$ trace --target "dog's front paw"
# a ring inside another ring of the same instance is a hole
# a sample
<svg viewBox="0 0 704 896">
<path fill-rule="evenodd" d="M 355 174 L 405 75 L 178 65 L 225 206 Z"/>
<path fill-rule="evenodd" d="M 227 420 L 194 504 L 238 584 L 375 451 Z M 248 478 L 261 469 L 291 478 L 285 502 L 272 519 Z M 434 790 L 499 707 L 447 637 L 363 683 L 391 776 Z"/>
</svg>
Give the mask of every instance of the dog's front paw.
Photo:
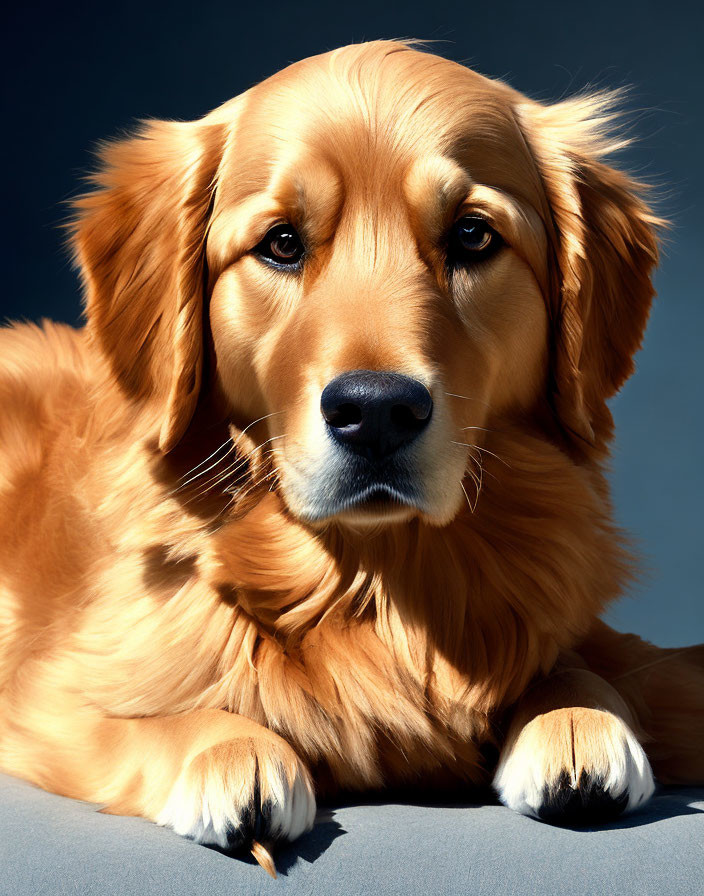
<svg viewBox="0 0 704 896">
<path fill-rule="evenodd" d="M 252 841 L 293 840 L 313 827 L 316 809 L 315 798 L 309 774 L 291 747 L 273 734 L 266 737 L 242 737 L 213 746 L 197 755 L 182 771 L 156 821 L 197 842 L 229 849 L 252 845 Z"/>
<path fill-rule="evenodd" d="M 515 740 L 504 748 L 493 783 L 502 802 L 515 810 L 553 823 L 576 824 L 598 823 L 640 806 L 650 798 L 654 789 L 653 775 L 646 755 L 630 728 L 615 713 L 585 708 L 556 709 L 536 717 L 525 726 Z"/>
</svg>

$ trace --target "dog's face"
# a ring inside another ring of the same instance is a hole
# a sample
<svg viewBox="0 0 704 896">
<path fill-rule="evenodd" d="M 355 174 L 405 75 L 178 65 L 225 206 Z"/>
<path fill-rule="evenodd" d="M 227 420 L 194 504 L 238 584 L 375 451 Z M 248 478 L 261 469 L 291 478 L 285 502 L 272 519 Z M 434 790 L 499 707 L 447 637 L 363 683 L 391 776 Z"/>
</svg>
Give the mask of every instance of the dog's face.
<svg viewBox="0 0 704 896">
<path fill-rule="evenodd" d="M 508 88 L 450 62 L 394 44 L 354 46 L 292 66 L 194 125 L 165 126 L 143 138 L 138 172 L 126 143 L 114 148 L 102 191 L 86 199 L 77 241 L 87 283 L 90 324 L 125 389 L 166 409 L 160 440 L 167 451 L 184 431 L 201 387 L 200 360 L 204 338 L 197 325 L 203 299 L 212 350 L 210 388 L 217 388 L 238 426 L 257 425 L 276 468 L 280 491 L 293 514 L 307 522 L 388 523 L 417 515 L 436 526 L 448 523 L 465 502 L 477 499 L 484 434 L 505 421 L 543 419 L 548 406 L 572 437 L 598 446 L 609 433 L 604 401 L 626 376 L 643 328 L 651 295 L 648 272 L 655 258 L 651 218 L 628 180 L 596 160 L 605 147 L 593 119 L 599 103 L 579 100 L 570 108 L 537 106 Z M 129 327 L 141 330 L 136 354 L 129 357 Z M 133 310 L 115 314 L 118 303 L 132 297 Z"/>
<path fill-rule="evenodd" d="M 308 521 L 398 519 L 418 512 L 434 523 L 447 523 L 466 499 L 462 487 L 472 444 L 482 445 L 481 434 L 492 416 L 529 409 L 545 388 L 548 330 L 545 300 L 547 241 L 541 220 L 539 182 L 510 115 L 501 113 L 503 90 L 464 69 L 419 53 L 399 65 L 394 56 L 374 63 L 355 81 L 348 57 L 318 60 L 289 70 L 253 91 L 240 115 L 218 183 L 206 252 L 212 287 L 209 315 L 220 383 L 243 423 L 265 416 L 282 492 L 293 513 Z"/>
</svg>

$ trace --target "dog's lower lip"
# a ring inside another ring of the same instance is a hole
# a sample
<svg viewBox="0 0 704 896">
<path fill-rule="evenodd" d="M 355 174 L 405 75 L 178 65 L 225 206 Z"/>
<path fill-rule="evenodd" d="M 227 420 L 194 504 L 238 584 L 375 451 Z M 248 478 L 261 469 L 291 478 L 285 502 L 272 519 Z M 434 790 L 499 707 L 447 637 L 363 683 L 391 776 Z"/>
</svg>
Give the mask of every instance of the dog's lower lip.
<svg viewBox="0 0 704 896">
<path fill-rule="evenodd" d="M 360 490 L 348 499 L 348 507 L 387 506 L 395 504 L 400 504 L 406 506 L 415 506 L 415 502 L 409 497 L 391 486 L 384 483 L 377 483 Z"/>
</svg>

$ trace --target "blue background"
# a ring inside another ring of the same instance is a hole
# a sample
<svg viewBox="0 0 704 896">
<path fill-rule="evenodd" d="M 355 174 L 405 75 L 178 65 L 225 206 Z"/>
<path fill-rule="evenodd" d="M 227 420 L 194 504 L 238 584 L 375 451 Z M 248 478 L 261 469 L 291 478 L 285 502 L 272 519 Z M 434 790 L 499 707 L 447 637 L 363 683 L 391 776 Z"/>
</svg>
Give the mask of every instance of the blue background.
<svg viewBox="0 0 704 896">
<path fill-rule="evenodd" d="M 213 2 L 26 4 L 6 15 L 3 42 L 3 220 L 5 258 L 0 313 L 3 318 L 80 320 L 80 295 L 58 225 L 66 213 L 65 202 L 82 189 L 81 177 L 92 165 L 91 149 L 99 139 L 119 134 L 140 117 L 194 118 L 296 59 L 352 42 L 381 37 L 413 37 L 437 40 L 434 51 L 468 64 L 489 76 L 503 78 L 535 99 L 556 100 L 582 88 L 633 85 L 628 107 L 637 144 L 621 154 L 621 165 L 659 187 L 659 209 L 673 222 L 656 282 L 659 293 L 636 374 L 613 403 L 618 429 L 612 476 L 618 519 L 636 536 L 649 568 L 648 578 L 609 612 L 611 623 L 667 646 L 704 641 L 704 600 L 700 569 L 704 545 L 701 511 L 703 493 L 702 342 L 704 335 L 704 300 L 699 266 L 703 248 L 704 171 L 703 167 L 704 11 L 690 2 L 493 2 L 489 0 L 338 4 L 271 0 L 256 4 Z"/>
</svg>

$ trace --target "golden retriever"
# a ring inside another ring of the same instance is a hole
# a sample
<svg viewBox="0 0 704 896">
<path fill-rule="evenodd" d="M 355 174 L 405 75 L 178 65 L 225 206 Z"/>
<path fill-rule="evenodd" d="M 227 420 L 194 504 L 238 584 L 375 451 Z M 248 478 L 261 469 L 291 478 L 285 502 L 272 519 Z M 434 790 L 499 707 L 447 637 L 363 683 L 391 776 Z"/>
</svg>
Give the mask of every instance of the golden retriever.
<svg viewBox="0 0 704 896">
<path fill-rule="evenodd" d="M 102 804 L 108 812 L 143 816 L 203 843 L 251 847 L 267 865 L 266 841 L 293 840 L 313 826 L 317 794 L 388 787 L 480 785 L 492 782 L 505 805 L 546 820 L 590 821 L 644 804 L 660 782 L 704 782 L 704 650 L 664 650 L 607 628 L 598 615 L 622 590 L 635 568 L 624 536 L 614 524 L 605 473 L 613 422 L 606 403 L 631 372 L 649 312 L 659 224 L 639 184 L 602 161 L 621 142 L 611 127 L 613 96 L 587 95 L 548 105 L 408 44 L 382 41 L 350 46 L 294 64 L 196 122 L 155 122 L 104 149 L 92 192 L 78 200 L 72 240 L 85 289 L 86 327 L 16 325 L 0 332 L 0 768 L 57 793 Z"/>
</svg>

